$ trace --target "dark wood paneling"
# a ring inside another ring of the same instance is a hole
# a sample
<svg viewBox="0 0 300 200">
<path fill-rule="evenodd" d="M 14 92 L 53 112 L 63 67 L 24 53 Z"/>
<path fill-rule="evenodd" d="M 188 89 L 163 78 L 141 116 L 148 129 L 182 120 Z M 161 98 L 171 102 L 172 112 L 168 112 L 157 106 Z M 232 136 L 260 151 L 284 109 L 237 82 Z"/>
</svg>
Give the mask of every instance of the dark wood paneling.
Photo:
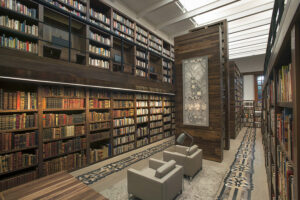
<svg viewBox="0 0 300 200">
<path fill-rule="evenodd" d="M 223 103 L 221 98 L 223 83 L 221 65 L 222 67 L 221 54 L 222 47 L 220 40 L 221 36 L 220 27 L 225 23 L 221 22 L 208 28 L 204 28 L 175 38 L 175 50 L 176 86 L 176 125 L 177 129 L 176 133 L 179 134 L 184 131 L 190 133 L 194 138 L 194 142 L 203 150 L 204 158 L 207 159 L 220 162 L 223 160 L 223 144 L 225 117 L 224 113 L 222 112 L 223 108 Z M 198 57 L 201 56 L 208 56 L 208 63 L 209 67 L 208 72 L 209 96 L 209 126 L 205 127 L 189 126 L 183 125 L 183 101 L 182 68 L 182 60 L 194 57 Z"/>
</svg>

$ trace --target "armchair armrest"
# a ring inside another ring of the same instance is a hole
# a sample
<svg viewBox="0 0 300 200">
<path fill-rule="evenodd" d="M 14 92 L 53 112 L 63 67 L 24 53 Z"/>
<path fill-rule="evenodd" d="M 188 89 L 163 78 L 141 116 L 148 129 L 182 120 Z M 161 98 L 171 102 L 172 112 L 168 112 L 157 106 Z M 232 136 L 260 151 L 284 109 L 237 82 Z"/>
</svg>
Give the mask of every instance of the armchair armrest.
<svg viewBox="0 0 300 200">
<path fill-rule="evenodd" d="M 184 165 L 186 157 L 186 155 L 176 152 L 164 151 L 163 152 L 163 160 L 166 161 L 175 160 L 177 165 L 185 166 Z"/>
<path fill-rule="evenodd" d="M 182 154 L 186 155 L 187 152 L 186 152 L 189 147 L 184 146 L 180 145 L 176 145 L 175 147 L 175 151 Z"/>
<path fill-rule="evenodd" d="M 149 160 L 149 168 L 156 170 L 164 164 L 166 163 L 166 162 L 159 160 L 151 158 Z"/>
</svg>

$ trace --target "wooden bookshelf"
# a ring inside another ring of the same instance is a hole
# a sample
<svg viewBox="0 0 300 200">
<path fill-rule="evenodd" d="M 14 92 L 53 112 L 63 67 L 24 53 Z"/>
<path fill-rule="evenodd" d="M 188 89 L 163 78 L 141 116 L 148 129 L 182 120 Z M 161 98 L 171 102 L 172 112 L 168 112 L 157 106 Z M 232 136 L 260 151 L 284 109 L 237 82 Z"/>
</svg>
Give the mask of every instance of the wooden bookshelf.
<svg viewBox="0 0 300 200">
<path fill-rule="evenodd" d="M 132 19 L 116 9 L 101 1 L 93 0 L 82 1 L 50 0 L 33 1 L 19 0 L 20 3 L 30 9 L 34 10 L 34 15 L 25 14 L 6 7 L 0 6 L 0 10 L 11 19 L 20 21 L 21 23 L 26 20 L 26 25 L 35 26 L 33 34 L 24 32 L 0 25 L 0 38 L 4 33 L 6 37 L 18 38 L 18 41 L 29 42 L 30 48 L 20 49 L 19 50 L 32 53 L 39 56 L 68 62 L 74 64 L 84 65 L 82 69 L 88 69 L 84 66 L 94 67 L 114 72 L 119 72 L 126 73 L 147 79 L 163 81 L 172 84 L 173 71 L 168 72 L 163 78 L 163 71 L 159 70 L 149 73 L 149 52 L 174 64 L 174 47 L 168 42 L 163 40 L 142 25 L 137 23 Z M 136 56 L 136 48 L 146 53 L 147 59 L 145 62 L 145 67 L 138 65 L 137 60 L 143 61 Z M 162 63 L 154 61 L 158 68 L 162 68 Z M 13 47 L 2 45 L 2 49 L 10 49 Z M 120 60 L 116 61 L 115 55 L 118 55 Z M 101 74 L 100 69 L 97 73 Z"/>
<path fill-rule="evenodd" d="M 255 101 L 251 100 L 244 100 L 243 103 L 243 126 L 246 127 L 254 127 L 255 116 L 254 112 L 255 106 Z"/>
<path fill-rule="evenodd" d="M 242 127 L 243 109 L 243 78 L 241 74 L 237 65 L 232 61 L 230 61 L 229 64 L 230 65 L 229 69 L 230 89 L 230 123 L 229 127 L 230 131 L 230 138 L 235 139 L 239 133 Z"/>
<path fill-rule="evenodd" d="M 299 105 L 299 81 L 296 80 L 299 76 L 299 67 L 300 63 L 299 58 L 299 38 L 300 28 L 299 15 L 300 17 L 299 9 L 300 1 L 292 1 L 282 5 L 280 2 L 275 2 L 272 18 L 264 69 L 265 75 L 263 88 L 262 123 L 262 130 L 265 158 L 266 171 L 267 173 L 270 199 L 299 199 L 300 184 L 299 157 L 300 148 L 299 131 Z"/>
</svg>

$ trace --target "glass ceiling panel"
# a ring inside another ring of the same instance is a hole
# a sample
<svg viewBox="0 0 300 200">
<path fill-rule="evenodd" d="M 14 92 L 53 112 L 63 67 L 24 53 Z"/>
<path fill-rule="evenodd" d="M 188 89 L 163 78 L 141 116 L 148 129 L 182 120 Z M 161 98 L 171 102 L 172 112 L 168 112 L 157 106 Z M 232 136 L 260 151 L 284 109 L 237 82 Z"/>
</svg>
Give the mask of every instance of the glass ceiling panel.
<svg viewBox="0 0 300 200">
<path fill-rule="evenodd" d="M 179 0 L 179 1 L 184 7 L 187 11 L 190 11 L 197 8 L 202 7 L 209 4 L 220 0 Z"/>
</svg>

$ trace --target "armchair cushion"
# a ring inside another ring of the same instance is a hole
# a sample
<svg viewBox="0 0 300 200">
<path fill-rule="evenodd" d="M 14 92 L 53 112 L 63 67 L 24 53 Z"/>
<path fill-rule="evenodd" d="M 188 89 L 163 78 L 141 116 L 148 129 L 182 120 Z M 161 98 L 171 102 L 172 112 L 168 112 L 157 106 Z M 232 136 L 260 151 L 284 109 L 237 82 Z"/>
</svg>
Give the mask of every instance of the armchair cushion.
<svg viewBox="0 0 300 200">
<path fill-rule="evenodd" d="M 160 167 L 156 170 L 155 177 L 160 178 L 164 177 L 167 174 L 175 168 L 175 166 L 176 162 L 173 160 L 168 161 L 166 164 L 165 164 Z"/>
<path fill-rule="evenodd" d="M 191 146 L 193 147 L 187 148 L 186 153 L 187 151 L 186 155 L 191 155 L 195 153 L 198 149 L 198 146 L 196 145 Z"/>
</svg>

